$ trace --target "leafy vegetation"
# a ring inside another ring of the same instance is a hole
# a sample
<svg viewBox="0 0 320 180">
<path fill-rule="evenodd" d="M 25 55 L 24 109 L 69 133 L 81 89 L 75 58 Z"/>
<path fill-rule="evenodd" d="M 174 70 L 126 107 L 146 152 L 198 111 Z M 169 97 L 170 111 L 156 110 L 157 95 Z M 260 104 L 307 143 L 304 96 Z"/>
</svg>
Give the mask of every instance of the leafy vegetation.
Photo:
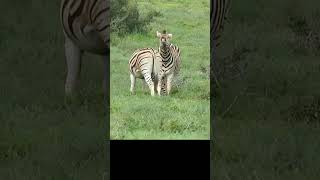
<svg viewBox="0 0 320 180">
<path fill-rule="evenodd" d="M 138 8 L 138 3 L 134 0 L 111 0 L 111 27 L 112 33 L 116 33 L 121 36 L 123 36 L 128 33 L 139 32 L 145 32 L 149 30 L 147 26 L 148 26 L 149 23 L 153 21 L 155 17 L 160 16 L 160 15 L 159 11 L 157 11 L 148 7 L 148 11 L 144 14 L 139 11 Z"/>
</svg>

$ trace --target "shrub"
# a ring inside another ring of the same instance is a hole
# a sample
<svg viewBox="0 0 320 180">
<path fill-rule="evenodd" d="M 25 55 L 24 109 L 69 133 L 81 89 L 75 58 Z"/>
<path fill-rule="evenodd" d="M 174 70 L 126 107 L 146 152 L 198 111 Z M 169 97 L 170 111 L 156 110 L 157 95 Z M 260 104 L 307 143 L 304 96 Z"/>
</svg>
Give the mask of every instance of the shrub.
<svg viewBox="0 0 320 180">
<path fill-rule="evenodd" d="M 142 16 L 138 9 L 138 5 L 136 1 L 130 0 L 111 0 L 111 31 L 118 34 L 119 35 L 123 35 L 127 33 L 138 32 L 144 32 L 148 30 L 148 24 L 153 21 L 154 17 L 158 16 L 161 14 L 157 11 L 153 10 L 148 11 L 144 16 Z"/>
</svg>

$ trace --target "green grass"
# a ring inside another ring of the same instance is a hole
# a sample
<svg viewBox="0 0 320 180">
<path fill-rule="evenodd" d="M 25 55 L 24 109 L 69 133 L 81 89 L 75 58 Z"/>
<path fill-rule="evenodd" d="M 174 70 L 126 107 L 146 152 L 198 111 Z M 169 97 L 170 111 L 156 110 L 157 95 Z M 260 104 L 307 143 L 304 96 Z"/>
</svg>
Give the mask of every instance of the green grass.
<svg viewBox="0 0 320 180">
<path fill-rule="evenodd" d="M 318 1 L 313 0 L 306 3 L 300 0 L 292 1 L 287 0 L 280 2 L 275 0 L 267 1 L 259 1 L 248 0 L 244 1 L 232 1 L 230 21 L 226 25 L 221 40 L 221 44 L 218 49 L 218 69 L 222 70 L 219 79 L 221 86 L 215 93 L 215 98 L 217 115 L 214 132 L 215 136 L 214 155 L 214 179 L 250 179 L 254 180 L 271 179 L 275 180 L 292 179 L 319 179 L 320 175 L 319 162 L 320 142 L 318 138 L 320 121 L 317 115 L 320 110 L 319 101 L 320 64 L 319 57 L 319 41 L 316 37 L 320 32 L 320 23 L 319 19 L 320 5 Z M 316 36 L 305 37 L 294 32 L 306 30 Z"/>
<path fill-rule="evenodd" d="M 106 166 L 105 161 L 105 150 L 104 146 L 105 138 L 105 113 L 102 92 L 102 63 L 96 56 L 85 56 L 83 60 L 81 99 L 82 103 L 78 106 L 69 108 L 64 105 L 64 82 L 66 71 L 64 52 L 64 39 L 59 20 L 59 11 L 60 1 L 43 1 L 35 0 L 31 2 L 5 0 L 1 2 L 0 11 L 2 12 L 0 30 L 0 165 L 0 175 L 1 179 L 83 179 L 101 179 Z"/>
<path fill-rule="evenodd" d="M 202 70 L 207 68 L 210 62 L 209 47 L 210 40 L 209 29 L 209 1 L 205 0 L 199 1 L 175 1 L 139 1 L 138 6 L 141 14 L 145 13 L 146 9 L 152 7 L 161 14 L 148 27 L 149 31 L 145 33 L 135 33 L 120 37 L 115 34 L 111 34 L 111 139 L 209 139 L 210 109 L 209 79 L 207 73 Z M 170 96 L 164 97 L 151 97 L 150 92 L 147 87 L 144 87 L 142 81 L 137 78 L 136 95 L 129 95 L 130 82 L 128 64 L 129 58 L 135 49 L 146 47 L 158 48 L 159 41 L 156 37 L 156 31 L 161 31 L 164 29 L 173 34 L 172 43 L 178 45 L 181 50 L 181 59 L 182 65 L 179 78 L 177 77 L 173 92 Z"/>
</svg>

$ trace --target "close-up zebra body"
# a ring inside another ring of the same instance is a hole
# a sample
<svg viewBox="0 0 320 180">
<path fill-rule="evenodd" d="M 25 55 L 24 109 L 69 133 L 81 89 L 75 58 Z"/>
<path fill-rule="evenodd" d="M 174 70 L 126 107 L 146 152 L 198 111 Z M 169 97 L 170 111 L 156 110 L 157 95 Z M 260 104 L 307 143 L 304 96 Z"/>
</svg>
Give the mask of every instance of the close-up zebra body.
<svg viewBox="0 0 320 180">
<path fill-rule="evenodd" d="M 134 93 L 135 83 L 136 78 L 143 79 L 144 79 L 148 86 L 153 97 L 156 90 L 157 82 L 157 78 L 161 64 L 161 58 L 159 52 L 158 52 L 152 48 L 140 48 L 142 49 L 137 49 L 132 55 L 132 56 L 129 61 L 129 67 L 131 84 L 130 91 L 132 94 Z"/>
<path fill-rule="evenodd" d="M 157 31 L 157 36 L 160 40 L 159 51 L 161 58 L 162 61 L 160 71 L 158 77 L 158 85 L 157 89 L 160 96 L 163 91 L 169 95 L 171 90 L 173 79 L 179 73 L 181 61 L 180 63 L 180 51 L 179 47 L 169 42 L 169 41 L 172 37 L 172 34 L 167 34 L 165 30 L 162 34 Z M 166 90 L 161 90 L 161 89 L 166 86 Z"/>
<path fill-rule="evenodd" d="M 109 54 L 109 46 L 110 16 L 109 12 L 110 8 L 110 0 L 62 0 L 61 5 L 60 16 L 64 34 L 65 36 L 65 51 L 68 70 L 65 86 L 66 94 L 72 94 L 74 91 L 78 82 L 79 76 L 81 69 L 81 57 L 83 52 L 88 52 L 101 55 L 105 64 L 104 67 L 104 87 L 106 92 L 107 72 L 107 57 Z"/>
<path fill-rule="evenodd" d="M 221 35 L 226 18 L 231 4 L 231 0 L 212 0 L 210 4 L 210 30 L 211 48 L 210 52 L 212 60 L 211 66 L 210 69 L 210 75 L 214 80 L 215 78 L 215 82 L 219 87 L 218 81 L 216 75 L 217 77 L 216 71 L 217 73 L 216 60 L 216 56 L 217 52 L 216 51 L 217 47 L 219 44 L 218 40 L 221 36 Z"/>
<path fill-rule="evenodd" d="M 212 0 L 210 6 L 211 6 L 210 10 L 211 26 L 211 38 L 216 41 L 221 35 L 221 31 L 223 30 L 224 21 L 226 20 L 226 17 L 230 7 L 230 1 L 232 0 Z"/>
</svg>

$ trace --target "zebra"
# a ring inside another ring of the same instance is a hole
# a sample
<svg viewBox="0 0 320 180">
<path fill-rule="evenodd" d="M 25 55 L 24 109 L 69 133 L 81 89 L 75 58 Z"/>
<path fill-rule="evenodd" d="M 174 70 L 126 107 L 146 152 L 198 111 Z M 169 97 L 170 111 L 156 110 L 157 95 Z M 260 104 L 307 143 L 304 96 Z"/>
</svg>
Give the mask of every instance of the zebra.
<svg viewBox="0 0 320 180">
<path fill-rule="evenodd" d="M 221 36 L 222 31 L 224 27 L 224 23 L 226 19 L 231 4 L 231 0 L 212 0 L 210 4 L 210 32 L 211 50 L 210 54 L 212 59 L 210 69 L 210 75 L 214 80 L 215 84 L 213 85 L 220 87 L 217 77 L 217 73 L 216 50 L 219 45 L 218 40 Z"/>
<path fill-rule="evenodd" d="M 67 68 L 67 74 L 65 84 L 65 94 L 69 96 L 73 94 L 79 82 L 79 77 L 81 69 L 81 58 L 84 52 L 87 52 L 99 55 L 103 58 L 104 65 L 103 86 L 104 92 L 106 93 L 108 84 L 107 79 L 107 69 L 109 66 L 108 62 L 110 37 L 109 38 L 110 26 L 110 0 L 62 0 L 60 11 L 60 18 L 65 39 L 65 52 Z"/>
<path fill-rule="evenodd" d="M 210 6 L 211 6 L 210 9 L 211 27 L 211 39 L 215 42 L 219 39 L 221 35 L 221 31 L 223 30 L 224 21 L 226 20 L 226 16 L 230 8 L 230 4 L 231 0 L 212 0 Z M 216 43 L 215 46 L 217 46 L 220 44 Z"/>
<path fill-rule="evenodd" d="M 157 88 L 158 92 L 158 94 L 160 97 L 162 92 L 163 92 L 169 95 L 171 90 L 173 79 L 179 72 L 180 70 L 180 63 L 181 65 L 180 56 L 180 51 L 179 47 L 169 42 L 170 39 L 172 39 L 172 34 L 167 34 L 165 30 L 161 33 L 157 31 L 156 34 L 159 39 L 160 43 L 159 46 L 159 51 L 161 58 L 162 61 L 160 71 L 158 77 L 158 84 Z"/>
<path fill-rule="evenodd" d="M 129 66 L 131 85 L 130 90 L 131 94 L 134 94 L 135 82 L 136 78 L 143 79 L 144 79 L 148 86 L 150 90 L 151 94 L 151 96 L 154 96 L 156 89 L 158 81 L 157 78 L 160 66 L 161 66 L 161 57 L 159 52 L 152 48 L 140 48 L 142 49 L 137 49 L 132 55 L 129 61 Z"/>
</svg>

